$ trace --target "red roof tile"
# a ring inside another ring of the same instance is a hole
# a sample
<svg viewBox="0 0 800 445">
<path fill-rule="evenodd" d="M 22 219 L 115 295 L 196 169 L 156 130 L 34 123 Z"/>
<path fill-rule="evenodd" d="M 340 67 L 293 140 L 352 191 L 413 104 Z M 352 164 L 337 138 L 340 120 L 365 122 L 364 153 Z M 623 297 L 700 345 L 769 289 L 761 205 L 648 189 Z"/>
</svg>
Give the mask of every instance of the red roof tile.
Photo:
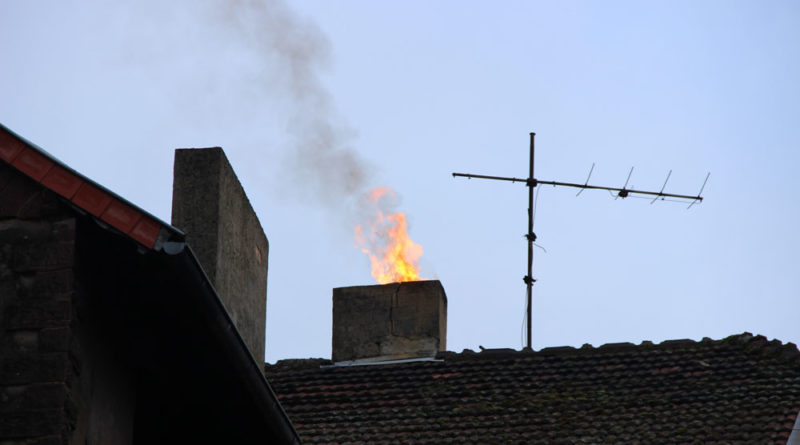
<svg viewBox="0 0 800 445">
<path fill-rule="evenodd" d="M 151 218 L 143 217 L 138 222 L 128 234 L 134 239 L 146 246 L 152 248 L 158 238 L 161 228 L 160 224 Z"/>
<path fill-rule="evenodd" d="M 103 221 L 132 239 L 151 249 L 160 249 L 159 239 L 183 241 L 184 235 L 181 231 L 157 219 L 143 210 L 77 172 L 71 169 L 40 148 L 15 134 L 0 124 L 0 159 L 69 201 L 75 206 Z"/>
<path fill-rule="evenodd" d="M 88 183 L 83 183 L 72 199 L 72 202 L 81 208 L 85 210 L 94 216 L 99 217 L 106 209 L 113 199 L 108 193 L 93 185 Z"/>
<path fill-rule="evenodd" d="M 101 216 L 101 219 L 119 230 L 123 233 L 128 233 L 133 229 L 135 224 L 142 218 L 142 213 L 136 209 L 117 200 L 112 199 L 112 200 Z"/>
<path fill-rule="evenodd" d="M 26 146 L 22 141 L 18 139 L 8 132 L 0 131 L 0 158 L 9 163 L 13 162 L 16 157 Z"/>
<path fill-rule="evenodd" d="M 78 176 L 63 168 L 63 167 L 56 165 L 45 175 L 41 182 L 44 186 L 55 192 L 65 198 L 70 199 L 73 197 L 80 187 L 83 182 Z"/>
<path fill-rule="evenodd" d="M 49 159 L 45 156 L 31 148 L 26 148 L 17 155 L 13 160 L 12 165 L 38 182 L 42 179 L 45 175 L 53 166 L 54 162 Z"/>
</svg>

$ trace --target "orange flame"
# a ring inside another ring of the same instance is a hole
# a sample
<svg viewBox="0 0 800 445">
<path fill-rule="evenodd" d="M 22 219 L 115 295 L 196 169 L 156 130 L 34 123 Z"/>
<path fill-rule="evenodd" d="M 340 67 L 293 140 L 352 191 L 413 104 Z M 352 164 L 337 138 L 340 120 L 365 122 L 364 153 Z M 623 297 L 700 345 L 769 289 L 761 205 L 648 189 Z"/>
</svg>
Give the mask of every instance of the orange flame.
<svg viewBox="0 0 800 445">
<path fill-rule="evenodd" d="M 381 284 L 420 280 L 418 260 L 423 253 L 422 246 L 411 240 L 407 233 L 406 215 L 401 212 L 385 213 L 378 208 L 378 202 L 385 195 L 395 195 L 393 191 L 386 187 L 378 187 L 371 190 L 368 195 L 368 199 L 375 207 L 376 216 L 369 224 L 369 233 L 366 234 L 361 225 L 356 225 L 355 234 L 357 245 L 370 258 L 373 277 Z"/>
</svg>

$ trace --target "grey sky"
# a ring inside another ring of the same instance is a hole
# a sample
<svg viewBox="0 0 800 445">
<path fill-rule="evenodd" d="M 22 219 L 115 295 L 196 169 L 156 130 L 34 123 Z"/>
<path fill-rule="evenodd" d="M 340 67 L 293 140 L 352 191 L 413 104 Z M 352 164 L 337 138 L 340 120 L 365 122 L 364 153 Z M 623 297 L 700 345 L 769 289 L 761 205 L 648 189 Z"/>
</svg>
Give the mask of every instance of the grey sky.
<svg viewBox="0 0 800 445">
<path fill-rule="evenodd" d="M 443 2 L 215 1 L 133 2 L 0 0 L 0 122 L 109 188 L 169 221 L 173 148 L 223 145 L 254 205 L 271 243 L 268 296 L 267 359 L 330 355 L 331 288 L 372 283 L 368 258 L 354 247 L 355 200 L 359 190 L 380 184 L 394 188 L 401 199 L 397 207 L 408 214 L 410 236 L 424 247 L 423 276 L 441 279 L 449 298 L 448 345 L 452 351 L 482 346 L 520 348 L 524 301 L 526 190 L 522 185 L 452 179 L 451 171 L 526 176 L 528 132 L 537 132 L 537 178 L 582 182 L 594 161 L 592 183 L 621 185 L 633 165 L 632 186 L 658 189 L 671 168 L 669 191 L 695 194 L 708 170 L 712 172 L 704 203 L 687 211 L 685 205 L 630 199 L 614 201 L 607 193 L 543 188 L 539 195 L 535 231 L 547 252 L 535 251 L 534 347 L 713 336 L 719 338 L 746 330 L 787 341 L 800 342 L 800 302 L 798 132 L 800 117 L 800 6 L 795 2 Z M 364 171 L 357 183 L 344 173 L 354 164 Z"/>
</svg>

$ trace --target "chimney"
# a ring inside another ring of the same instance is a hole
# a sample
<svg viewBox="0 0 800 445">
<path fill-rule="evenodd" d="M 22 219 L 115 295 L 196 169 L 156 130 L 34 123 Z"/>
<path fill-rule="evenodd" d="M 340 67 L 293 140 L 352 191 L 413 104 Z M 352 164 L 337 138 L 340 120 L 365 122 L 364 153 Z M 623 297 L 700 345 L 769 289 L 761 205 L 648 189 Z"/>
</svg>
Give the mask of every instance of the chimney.
<svg viewBox="0 0 800 445">
<path fill-rule="evenodd" d="M 265 356 L 265 342 L 268 241 L 253 209 L 226 156 L 220 147 L 197 149 L 179 149 L 175 151 L 172 213 L 172 224 L 186 233 L 187 241 L 216 290 L 238 330 L 257 362 L 263 363 Z"/>
<path fill-rule="evenodd" d="M 352 361 L 367 362 L 432 357 L 439 351 L 446 351 L 446 325 L 447 299 L 441 283 L 437 280 L 347 287 L 333 289 L 333 313 L 332 358 L 334 362 Z"/>
</svg>

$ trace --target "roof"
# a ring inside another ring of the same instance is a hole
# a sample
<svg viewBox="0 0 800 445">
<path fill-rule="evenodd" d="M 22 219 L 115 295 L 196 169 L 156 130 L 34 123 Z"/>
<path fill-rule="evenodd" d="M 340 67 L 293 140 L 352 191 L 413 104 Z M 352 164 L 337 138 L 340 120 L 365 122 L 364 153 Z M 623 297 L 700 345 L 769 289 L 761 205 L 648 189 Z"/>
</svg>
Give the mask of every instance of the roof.
<svg viewBox="0 0 800 445">
<path fill-rule="evenodd" d="M 88 306 L 104 321 L 104 332 L 119 349 L 115 359 L 134 362 L 137 372 L 137 404 L 144 400 L 157 408 L 137 408 L 148 425 L 144 429 L 147 433 L 176 435 L 183 441 L 207 432 L 222 434 L 238 443 L 273 441 L 280 443 L 300 443 L 297 434 L 262 372 L 261 364 L 252 355 L 182 232 L 72 169 L 45 151 L 0 124 L 0 210 L 15 216 L 32 199 L 31 191 L 44 188 L 49 199 L 61 202 L 75 214 L 80 233 L 80 260 L 79 273 L 92 277 L 90 286 L 85 281 L 75 294 L 92 293 Z M 191 431 L 176 427 L 174 420 L 192 422 Z M 206 416 L 186 419 L 194 414 Z M 199 371 L 189 369 L 199 364 Z"/>
<path fill-rule="evenodd" d="M 365 366 L 336 366 L 324 359 L 286 360 L 265 367 L 269 381 L 305 443 L 738 443 L 786 443 L 800 408 L 800 353 L 795 345 L 745 333 L 720 340 L 678 340 L 652 343 L 550 348 L 537 351 L 491 350 L 440 353 L 437 360 Z"/>
<path fill-rule="evenodd" d="M 160 250 L 165 241 L 184 241 L 185 237 L 182 231 L 164 222 L 71 168 L 41 148 L 23 138 L 0 123 L 0 158 L 44 187 L 59 195 L 76 208 L 91 215 L 103 224 L 108 225 L 140 244 L 150 249 Z"/>
</svg>

